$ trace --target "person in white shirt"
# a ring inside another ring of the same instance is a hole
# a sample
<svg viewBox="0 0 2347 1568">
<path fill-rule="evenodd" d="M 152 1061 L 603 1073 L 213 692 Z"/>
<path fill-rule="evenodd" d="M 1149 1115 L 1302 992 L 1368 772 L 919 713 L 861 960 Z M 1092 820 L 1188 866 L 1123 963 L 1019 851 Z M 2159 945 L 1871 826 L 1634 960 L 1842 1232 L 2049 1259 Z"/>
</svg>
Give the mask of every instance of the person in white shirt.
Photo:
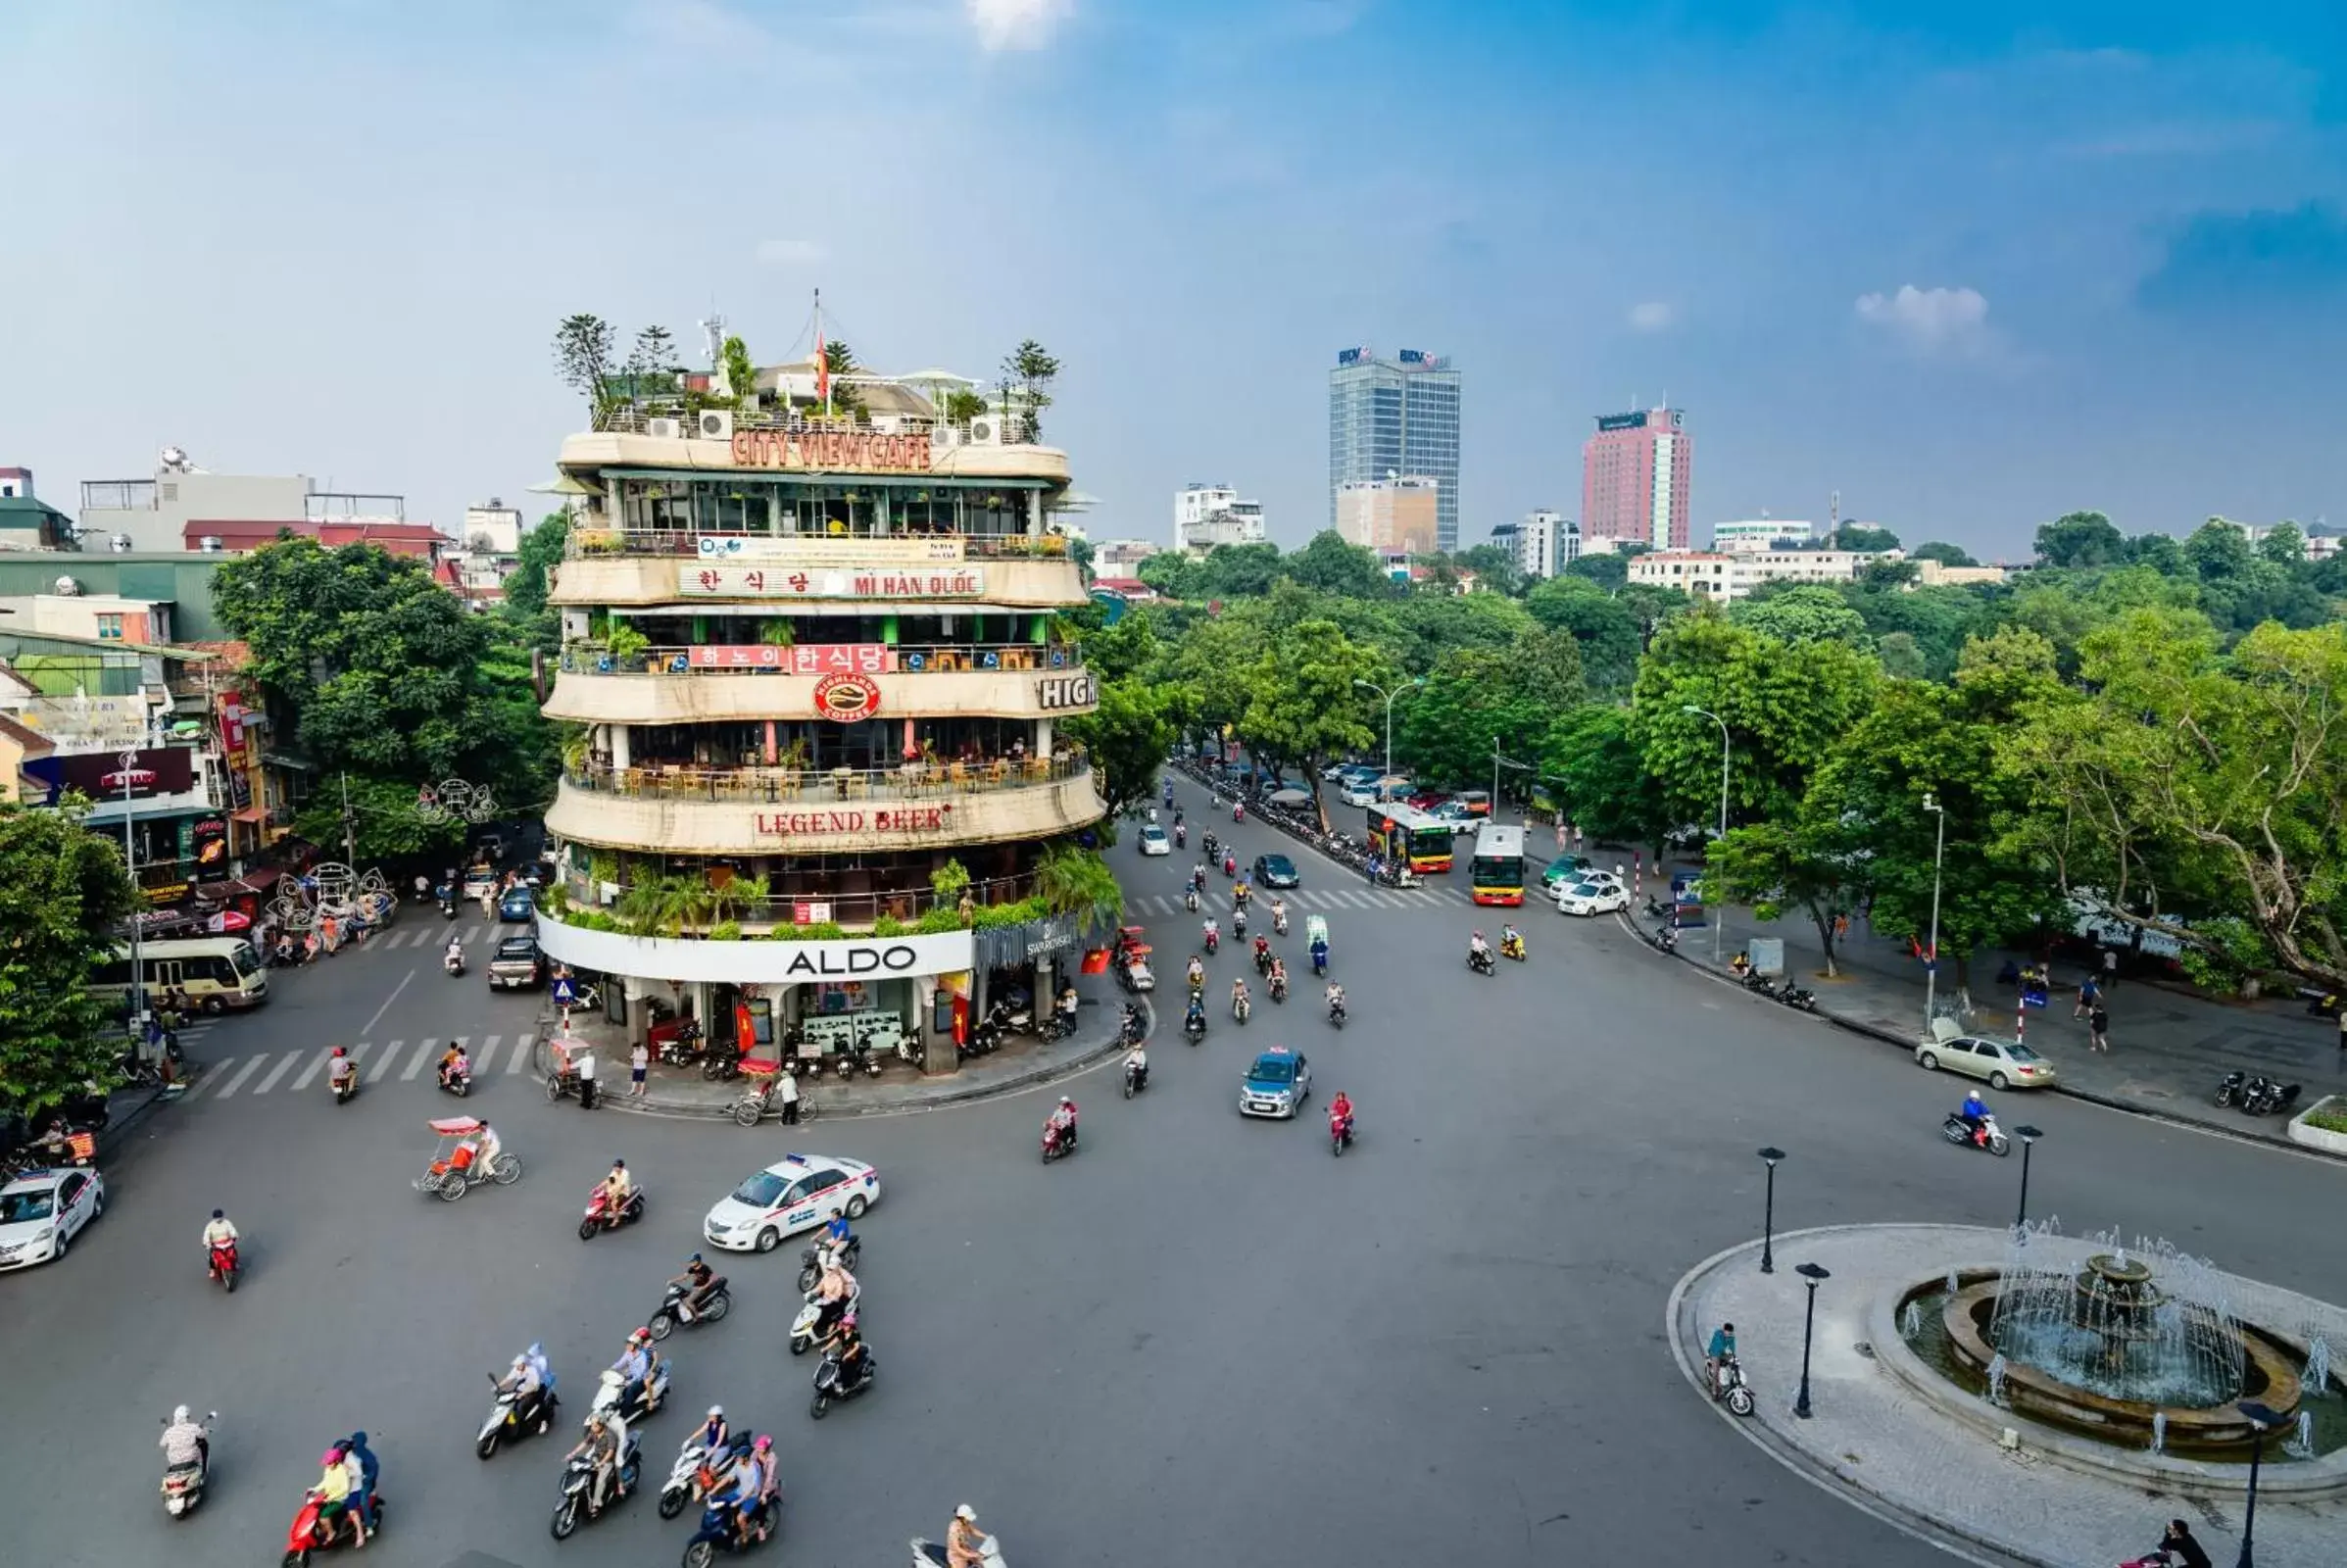
<svg viewBox="0 0 2347 1568">
<path fill-rule="evenodd" d="M 1124 1059 L 1124 1066 L 1133 1076 L 1136 1090 L 1146 1088 L 1149 1067 L 1146 1048 L 1137 1042 Z"/>
<path fill-rule="evenodd" d="M 578 1079 L 582 1108 L 593 1108 L 596 1095 L 596 1064 L 592 1048 L 579 1050 L 572 1060 Z"/>
<path fill-rule="evenodd" d="M 777 1086 L 777 1097 L 782 1105 L 782 1120 L 785 1125 L 797 1125 L 800 1120 L 800 1091 L 796 1075 L 786 1068 L 780 1071 Z"/>
<path fill-rule="evenodd" d="M 163 1432 L 160 1443 L 166 1456 L 167 1467 L 194 1465 L 208 1469 L 209 1444 L 208 1428 L 192 1419 L 189 1408 L 183 1404 L 175 1406 L 171 1422 Z"/>
<path fill-rule="evenodd" d="M 239 1234 L 232 1222 L 227 1219 L 222 1209 L 216 1208 L 204 1229 L 204 1242 L 207 1251 L 216 1247 L 235 1244 L 239 1239 Z"/>
</svg>

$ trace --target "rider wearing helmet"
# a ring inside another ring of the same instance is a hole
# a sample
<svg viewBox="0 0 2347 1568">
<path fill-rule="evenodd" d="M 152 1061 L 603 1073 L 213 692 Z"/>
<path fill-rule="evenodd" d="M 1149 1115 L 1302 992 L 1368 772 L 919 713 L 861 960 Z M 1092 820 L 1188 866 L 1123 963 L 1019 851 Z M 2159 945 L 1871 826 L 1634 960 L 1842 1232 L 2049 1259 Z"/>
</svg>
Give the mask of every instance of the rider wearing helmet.
<svg viewBox="0 0 2347 1568">
<path fill-rule="evenodd" d="M 204 1229 L 203 1238 L 207 1251 L 215 1248 L 235 1245 L 240 1237 L 235 1225 L 227 1219 L 223 1209 L 216 1207 Z"/>
<path fill-rule="evenodd" d="M 687 1441 L 686 1447 L 698 1446 L 712 1458 L 724 1449 L 730 1437 L 730 1431 L 721 1405 L 712 1404 L 709 1409 L 704 1422 Z"/>
<path fill-rule="evenodd" d="M 690 1256 L 684 1272 L 665 1283 L 672 1285 L 686 1285 L 690 1288 L 678 1306 L 678 1315 L 681 1321 L 691 1322 L 706 1306 L 708 1301 L 724 1283 L 704 1260 L 701 1253 L 697 1251 Z"/>
<path fill-rule="evenodd" d="M 616 1228 L 621 1223 L 625 1205 L 633 1191 L 632 1179 L 628 1173 L 623 1159 L 616 1159 L 601 1185 L 605 1202 L 605 1223 L 608 1228 Z"/>
<path fill-rule="evenodd" d="M 611 1480 L 615 1473 L 625 1430 L 623 1422 L 609 1411 L 596 1411 L 587 1418 L 582 1438 L 566 1456 L 566 1460 L 579 1457 L 583 1453 L 592 1459 L 594 1468 L 589 1496 L 589 1513 L 599 1512 L 606 1500 Z"/>
<path fill-rule="evenodd" d="M 948 1568 L 983 1568 L 985 1537 L 978 1527 L 973 1509 L 966 1503 L 957 1506 L 949 1528 L 946 1544 Z"/>
<path fill-rule="evenodd" d="M 1078 1116 L 1076 1104 L 1070 1098 L 1062 1097 L 1047 1120 L 1047 1126 L 1056 1130 L 1058 1140 L 1065 1151 L 1072 1152 L 1076 1145 Z"/>
<path fill-rule="evenodd" d="M 193 1465 L 208 1471 L 209 1448 L 208 1432 L 204 1425 L 193 1420 L 188 1406 L 181 1404 L 174 1408 L 171 1421 L 163 1432 L 160 1443 L 166 1454 L 167 1467 Z"/>
<path fill-rule="evenodd" d="M 356 1064 L 346 1054 L 345 1048 L 336 1045 L 332 1050 L 329 1067 L 329 1085 L 337 1090 L 355 1078 Z"/>
<path fill-rule="evenodd" d="M 648 1328 L 640 1327 L 629 1336 L 623 1354 L 613 1363 L 611 1370 L 619 1374 L 624 1383 L 617 1404 L 624 1408 L 646 1395 L 657 1364 L 657 1354 L 651 1349 L 652 1338 Z"/>
<path fill-rule="evenodd" d="M 1471 934 L 1470 949 L 1471 961 L 1486 959 L 1490 956 L 1490 950 L 1484 935 L 1479 929 Z"/>
<path fill-rule="evenodd" d="M 1974 1142 L 1978 1144 L 1984 1141 L 1986 1120 L 1990 1112 L 1977 1090 L 1970 1090 L 1958 1114 L 1965 1124 Z"/>
<path fill-rule="evenodd" d="M 1243 975 L 1234 979 L 1232 993 L 1232 1004 L 1235 1016 L 1243 1014 L 1249 1007 L 1249 995 L 1247 985 Z"/>
</svg>

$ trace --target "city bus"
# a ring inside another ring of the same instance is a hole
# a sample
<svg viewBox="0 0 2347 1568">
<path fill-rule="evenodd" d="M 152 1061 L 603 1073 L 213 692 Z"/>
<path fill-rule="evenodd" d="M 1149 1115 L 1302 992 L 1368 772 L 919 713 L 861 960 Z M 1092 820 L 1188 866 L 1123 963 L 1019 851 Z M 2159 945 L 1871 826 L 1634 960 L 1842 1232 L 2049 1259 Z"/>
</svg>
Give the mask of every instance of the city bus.
<svg viewBox="0 0 2347 1568">
<path fill-rule="evenodd" d="M 259 1005 L 268 996 L 267 972 L 252 943 L 241 937 L 222 936 L 193 939 L 141 941 L 138 960 L 144 972 L 147 1004 L 162 1001 L 165 993 L 176 989 L 182 993 L 190 1005 L 210 1014 Z M 118 1009 L 133 986 L 130 949 L 126 943 L 95 968 L 87 989 Z"/>
<path fill-rule="evenodd" d="M 1475 838 L 1470 872 L 1472 901 L 1477 905 L 1521 906 L 1524 902 L 1524 878 L 1523 828 L 1487 822 L 1480 827 Z"/>
<path fill-rule="evenodd" d="M 1403 861 L 1415 873 L 1448 872 L 1453 866 L 1453 825 L 1397 803 L 1367 808 L 1366 830 L 1371 849 L 1390 863 Z"/>
</svg>

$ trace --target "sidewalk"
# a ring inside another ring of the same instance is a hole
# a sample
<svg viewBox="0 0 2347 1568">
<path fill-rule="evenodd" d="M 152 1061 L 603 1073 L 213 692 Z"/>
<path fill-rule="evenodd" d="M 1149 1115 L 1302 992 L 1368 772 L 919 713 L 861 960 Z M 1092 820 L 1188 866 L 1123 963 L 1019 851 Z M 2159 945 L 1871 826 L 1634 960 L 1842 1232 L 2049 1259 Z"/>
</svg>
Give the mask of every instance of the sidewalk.
<svg viewBox="0 0 2347 1568">
<path fill-rule="evenodd" d="M 1088 994 L 1080 983 L 1081 1006 L 1074 1035 L 1047 1045 L 1028 1037 L 960 1065 L 954 1072 L 931 1075 L 894 1059 L 880 1078 L 861 1075 L 846 1081 L 831 1073 L 802 1081 L 802 1117 L 807 1120 L 931 1109 L 1003 1096 L 1081 1072 L 1121 1052 L 1118 1033 L 1125 1000 L 1139 1001 L 1153 1032 L 1155 1017 L 1148 997 L 1130 998 L 1113 986 L 1096 987 Z M 580 1015 L 572 1018 L 571 1033 L 594 1044 L 598 1065 L 598 1108 L 726 1120 L 749 1080 L 705 1080 L 699 1067 L 667 1067 L 655 1060 L 647 1071 L 645 1097 L 629 1096 L 628 1051 L 618 1026 Z M 533 1070 L 541 1079 L 550 1068 L 546 1041 L 559 1032 L 559 1020 L 551 1007 L 541 1015 L 533 1052 Z"/>
<path fill-rule="evenodd" d="M 2089 1053 L 2086 1020 L 2072 1018 L 2085 966 L 2075 959 L 2056 959 L 2048 1006 L 2029 1009 L 2021 1037 L 2058 1068 L 2060 1092 L 2100 1103 L 2222 1128 L 2233 1134 L 2286 1144 L 2286 1115 L 2253 1118 L 2210 1102 L 2217 1082 L 2226 1072 L 2260 1073 L 2305 1086 L 2293 1115 L 2331 1093 L 2347 1093 L 2347 1061 L 2335 1020 L 2308 1014 L 2301 1000 L 2213 1001 L 2168 981 L 2123 975 L 2103 1000 L 2110 1018 L 2108 1053 Z M 1817 996 L 1819 1013 L 1846 1027 L 1910 1051 L 1925 1035 L 1925 974 L 1906 945 L 1874 935 L 1857 919 L 1835 953 L 1836 978 L 1827 978 L 1815 928 L 1805 915 L 1760 923 L 1745 906 L 1726 908 L 1718 945 L 1724 966 L 1754 935 L 1784 939 L 1786 968 Z M 2017 988 L 1993 980 L 2006 959 L 2026 956 L 2001 950 L 1982 950 L 1972 961 L 1974 1010 L 1965 1027 L 2008 1039 L 2016 1033 Z M 1676 956 L 1711 970 L 1712 935 L 1707 926 L 1683 929 Z M 1953 963 L 1943 961 L 1935 1004 L 1944 1013 L 1955 1006 Z M 1647 895 L 1668 887 L 1669 868 L 1645 877 Z M 1640 903 L 1629 912 L 1635 925 L 1651 926 Z"/>
</svg>

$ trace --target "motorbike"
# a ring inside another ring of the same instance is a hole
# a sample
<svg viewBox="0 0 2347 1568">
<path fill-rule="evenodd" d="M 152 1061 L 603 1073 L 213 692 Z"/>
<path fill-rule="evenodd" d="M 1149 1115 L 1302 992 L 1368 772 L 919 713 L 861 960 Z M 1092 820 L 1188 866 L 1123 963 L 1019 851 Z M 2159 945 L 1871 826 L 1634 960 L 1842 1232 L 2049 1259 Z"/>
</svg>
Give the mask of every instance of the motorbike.
<svg viewBox="0 0 2347 1568">
<path fill-rule="evenodd" d="M 318 1496 L 306 1493 L 304 1503 L 291 1522 L 281 1568 L 308 1568 L 313 1552 L 353 1544 L 358 1539 L 347 1508 L 327 1518 L 322 1516 Z M 370 1540 L 380 1530 L 383 1517 L 383 1503 L 378 1494 L 367 1498 L 367 1505 L 375 1522 L 369 1533 Z"/>
<path fill-rule="evenodd" d="M 453 978 L 462 978 L 466 970 L 465 956 L 461 951 L 449 951 L 444 954 L 444 971 Z"/>
<path fill-rule="evenodd" d="M 1232 1005 L 1233 1016 L 1238 1024 L 1245 1025 L 1247 1021 L 1251 1011 L 1251 1004 L 1248 998 L 1243 995 L 1234 999 Z"/>
<path fill-rule="evenodd" d="M 479 1459 L 488 1460 L 503 1442 L 528 1435 L 546 1436 L 551 1430 L 560 1401 L 553 1388 L 542 1386 L 527 1396 L 517 1396 L 494 1372 L 487 1374 L 495 1391 L 493 1407 L 476 1436 L 475 1450 Z"/>
<path fill-rule="evenodd" d="M 1328 1013 L 1329 1021 L 1332 1026 L 1341 1030 L 1345 1025 L 1347 1014 L 1344 999 L 1340 998 L 1329 1001 Z"/>
<path fill-rule="evenodd" d="M 608 1194 L 599 1185 L 593 1195 L 578 1228 L 581 1241 L 592 1240 L 599 1232 L 640 1220 L 645 1212 L 646 1189 L 640 1184 L 632 1188 L 623 1203 L 615 1225 L 611 1223 L 608 1211 Z"/>
<path fill-rule="evenodd" d="M 204 1458 L 189 1463 L 167 1465 L 161 1484 L 161 1494 L 168 1515 L 177 1519 L 193 1512 L 202 1499 L 208 1480 L 208 1463 Z M 208 1413 L 205 1422 L 207 1428 L 219 1418 L 217 1411 Z M 169 1427 L 171 1418 L 165 1417 L 162 1424 Z"/>
<path fill-rule="evenodd" d="M 1352 1140 L 1353 1119 L 1349 1116 L 1340 1116 L 1332 1114 L 1329 1119 L 1332 1155 L 1340 1157 Z"/>
<path fill-rule="evenodd" d="M 1328 961 L 1328 956 L 1326 948 L 1317 946 L 1311 951 L 1310 959 L 1313 973 L 1316 978 L 1326 976 Z"/>
<path fill-rule="evenodd" d="M 1186 824 L 1177 823 L 1174 828 L 1174 842 L 1177 849 L 1186 848 Z"/>
<path fill-rule="evenodd" d="M 1209 955 L 1217 954 L 1219 950 L 1219 934 L 1217 929 L 1209 927 L 1203 934 L 1203 945 L 1205 953 Z"/>
<path fill-rule="evenodd" d="M 234 1294 L 240 1273 L 238 1244 L 232 1240 L 224 1243 L 208 1247 L 209 1263 L 208 1277 L 219 1281 L 226 1293 Z"/>
<path fill-rule="evenodd" d="M 692 1315 L 685 1315 L 682 1307 L 691 1288 L 684 1283 L 672 1283 L 667 1286 L 661 1304 L 646 1322 L 655 1342 L 666 1339 L 678 1326 L 697 1326 L 717 1322 L 726 1316 L 730 1308 L 730 1292 L 725 1276 L 715 1276 L 708 1298 Z"/>
<path fill-rule="evenodd" d="M 1982 1135 L 1978 1139 L 1959 1113 L 1950 1113 L 1943 1124 L 1943 1135 L 1952 1143 L 1962 1146 L 1978 1147 L 1999 1156 L 2009 1153 L 2009 1140 L 1999 1129 L 1993 1114 L 1982 1117 Z"/>
<path fill-rule="evenodd" d="M 1270 971 L 1272 960 L 1272 954 L 1267 947 L 1258 947 L 1254 953 L 1254 962 L 1259 977 L 1267 977 Z"/>
<path fill-rule="evenodd" d="M 328 1083 L 336 1105 L 347 1103 L 359 1091 L 360 1076 L 355 1061 L 348 1072 L 340 1078 L 329 1076 Z"/>
<path fill-rule="evenodd" d="M 662 1520 L 675 1518 L 690 1503 L 701 1501 L 722 1486 L 739 1459 L 752 1449 L 752 1438 L 746 1433 L 733 1438 L 726 1446 L 713 1451 L 690 1438 L 685 1442 L 660 1494 L 657 1506 Z"/>
<path fill-rule="evenodd" d="M 1248 919 L 1246 906 L 1243 903 L 1235 909 L 1232 922 L 1234 938 L 1242 942 L 1246 941 Z"/>
<path fill-rule="evenodd" d="M 911 1568 L 948 1568 L 949 1556 L 944 1545 L 919 1538 L 914 1538 L 908 1543 L 912 1551 Z M 982 1568 L 1007 1568 L 996 1538 L 988 1536 L 982 1539 L 980 1548 Z"/>
<path fill-rule="evenodd" d="M 1123 1096 L 1129 1101 L 1139 1092 L 1146 1088 L 1147 1078 L 1146 1069 L 1132 1062 L 1127 1062 L 1123 1069 Z"/>
<path fill-rule="evenodd" d="M 1645 938 L 1656 951 L 1667 955 L 1675 952 L 1678 942 L 1677 930 L 1669 925 L 1659 925 Z"/>
<path fill-rule="evenodd" d="M 1227 879 L 1236 880 L 1237 862 L 1234 853 L 1226 851 L 1222 862 L 1222 870 Z"/>
<path fill-rule="evenodd" d="M 1495 962 L 1489 950 L 1479 950 L 1469 949 L 1468 963 L 1471 970 L 1476 973 L 1487 977 L 1495 975 Z"/>
<path fill-rule="evenodd" d="M 1288 983 L 1284 975 L 1272 975 L 1267 982 L 1269 996 L 1275 1004 L 1284 1004 L 1288 996 Z"/>
<path fill-rule="evenodd" d="M 1200 898 L 1198 888 L 1194 884 L 1186 890 L 1185 899 L 1186 906 L 1189 912 L 1198 912 L 1200 907 Z"/>
<path fill-rule="evenodd" d="M 1195 1010 L 1185 1015 L 1184 1034 L 1188 1043 L 1196 1047 L 1206 1035 L 1206 1022 L 1201 1012 Z"/>
<path fill-rule="evenodd" d="M 1216 859 L 1221 846 L 1215 834 L 1209 829 L 1203 836 L 1201 847 L 1204 857 L 1210 861 Z"/>
<path fill-rule="evenodd" d="M 1064 1136 L 1055 1122 L 1047 1122 L 1042 1138 L 1041 1154 L 1043 1162 L 1047 1164 L 1075 1152 L 1080 1149 L 1080 1138 L 1073 1128 Z"/>
<path fill-rule="evenodd" d="M 1743 1374 L 1738 1359 L 1728 1355 L 1713 1366 L 1710 1394 L 1715 1402 L 1724 1402 L 1732 1412 L 1739 1417 L 1751 1415 L 1755 1408 L 1755 1396 Z"/>
<path fill-rule="evenodd" d="M 2227 1073 L 2221 1079 L 2213 1098 L 2214 1104 L 2219 1107 L 2228 1107 L 2241 1098 L 2245 1082 L 2245 1072 L 2236 1069 Z"/>
<path fill-rule="evenodd" d="M 591 1504 L 595 1462 L 584 1454 L 567 1461 L 562 1483 L 562 1499 L 552 1517 L 550 1530 L 557 1541 L 568 1539 L 582 1520 L 593 1520 L 633 1494 L 640 1479 L 640 1438 L 631 1429 L 624 1438 L 606 1498 L 601 1510 Z"/>
<path fill-rule="evenodd" d="M 1144 1015 L 1136 1004 L 1128 1004 L 1124 1007 L 1120 1026 L 1119 1043 L 1127 1045 L 1139 1042 L 1147 1034 L 1147 1023 Z"/>
<path fill-rule="evenodd" d="M 444 894 L 439 900 L 440 910 L 444 918 L 452 920 L 456 918 L 457 908 L 454 899 Z"/>
<path fill-rule="evenodd" d="M 2241 1108 L 2249 1115 L 2263 1116 L 2286 1110 L 2300 1099 L 2302 1086 L 2295 1083 L 2283 1086 L 2278 1081 L 2268 1079 L 2259 1093 L 2244 1099 Z"/>
<path fill-rule="evenodd" d="M 827 1245 L 803 1249 L 798 1287 L 803 1294 L 812 1292 L 821 1277 L 823 1254 L 829 1249 Z M 839 1260 L 841 1266 L 852 1274 L 860 1262 L 861 1236 L 852 1234 Z"/>
<path fill-rule="evenodd" d="M 743 1544 L 736 1528 L 736 1506 L 729 1503 L 707 1503 L 697 1532 L 689 1540 L 681 1559 L 684 1568 L 707 1568 L 719 1551 L 734 1553 L 761 1544 L 772 1538 L 779 1525 L 779 1511 L 782 1499 L 778 1489 L 765 1517 L 754 1526 L 747 1543 Z"/>
<path fill-rule="evenodd" d="M 1521 936 L 1511 939 L 1503 939 L 1499 949 L 1501 956 L 1517 961 L 1527 961 L 1528 955 L 1526 946 Z"/>
<path fill-rule="evenodd" d="M 1243 802 L 1235 802 L 1233 807 L 1232 819 L 1235 823 L 1243 823 L 1245 819 L 1245 808 Z"/>
<path fill-rule="evenodd" d="M 1273 921 L 1273 930 L 1276 935 L 1285 936 L 1289 933 L 1289 920 L 1286 908 L 1282 907 L 1274 910 Z"/>
<path fill-rule="evenodd" d="M 738 1049 L 716 1048 L 709 1051 L 702 1062 L 702 1071 L 705 1081 L 730 1080 L 741 1074 L 741 1054 Z"/>
<path fill-rule="evenodd" d="M 811 1290 L 791 1324 L 788 1340 L 790 1353 L 795 1356 L 801 1355 L 813 1347 L 829 1329 L 829 1324 L 823 1322 L 824 1304 Z M 842 1313 L 856 1310 L 860 1300 L 860 1283 L 852 1285 Z"/>
<path fill-rule="evenodd" d="M 611 1411 L 632 1430 L 649 1415 L 660 1409 L 669 1386 L 670 1370 L 666 1359 L 657 1361 L 652 1377 L 632 1399 L 625 1398 L 628 1381 L 615 1369 L 607 1368 L 600 1374 L 598 1390 L 589 1413 Z"/>
<path fill-rule="evenodd" d="M 836 1353 L 826 1352 L 813 1377 L 814 1394 L 808 1409 L 811 1419 L 823 1419 L 832 1403 L 858 1396 L 870 1388 L 876 1374 L 876 1361 L 867 1348 L 861 1360 L 860 1373 L 852 1379 L 844 1378 Z"/>
<path fill-rule="evenodd" d="M 703 1056 L 703 1033 L 697 1021 L 688 1018 L 681 1024 L 676 1032 L 661 1041 L 659 1054 L 662 1064 L 670 1066 L 684 1066 L 692 1064 Z"/>
<path fill-rule="evenodd" d="M 1772 999 L 1799 1010 L 1816 1011 L 1816 1000 L 1813 992 L 1796 984 L 1788 978 L 1781 987 L 1773 989 L 1768 993 Z"/>
<path fill-rule="evenodd" d="M 443 1075 L 436 1073 L 435 1077 L 440 1090 L 461 1099 L 468 1096 L 471 1076 L 468 1068 L 460 1068 Z"/>
</svg>

